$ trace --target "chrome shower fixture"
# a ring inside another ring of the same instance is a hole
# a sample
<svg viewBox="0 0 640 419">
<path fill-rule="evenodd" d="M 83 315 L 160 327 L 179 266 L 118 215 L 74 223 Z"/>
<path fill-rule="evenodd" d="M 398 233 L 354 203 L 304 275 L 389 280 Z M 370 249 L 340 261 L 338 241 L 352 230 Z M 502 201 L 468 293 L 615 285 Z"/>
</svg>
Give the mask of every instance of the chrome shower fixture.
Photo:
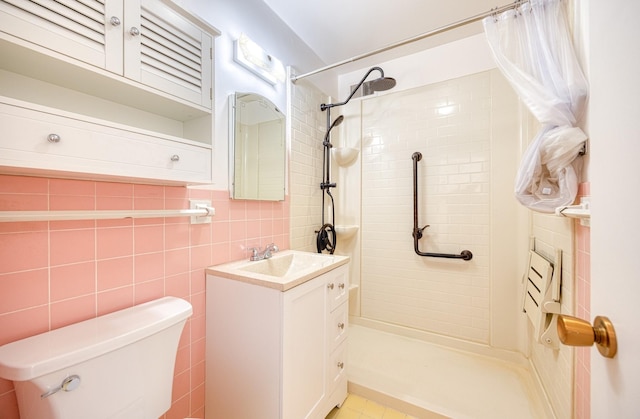
<svg viewBox="0 0 640 419">
<path fill-rule="evenodd" d="M 372 67 L 365 75 L 352 91 L 348 98 L 343 102 L 332 104 L 321 104 L 320 108 L 322 112 L 333 107 L 345 105 L 350 101 L 359 89 L 362 86 L 367 95 L 377 91 L 386 91 L 396 86 L 396 80 L 392 78 L 384 76 L 384 71 L 379 67 Z M 376 69 L 380 74 L 379 78 L 365 83 L 366 78 Z"/>
</svg>

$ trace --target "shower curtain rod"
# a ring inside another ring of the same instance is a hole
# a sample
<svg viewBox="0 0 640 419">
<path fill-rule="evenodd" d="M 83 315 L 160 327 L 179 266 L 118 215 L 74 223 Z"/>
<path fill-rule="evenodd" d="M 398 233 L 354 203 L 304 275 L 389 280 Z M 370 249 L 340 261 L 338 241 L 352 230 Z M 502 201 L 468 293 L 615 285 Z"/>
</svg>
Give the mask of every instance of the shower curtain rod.
<svg viewBox="0 0 640 419">
<path fill-rule="evenodd" d="M 366 58 L 392 49 L 430 37 L 477 21 L 489 16 L 498 14 L 508 10 L 513 9 L 527 2 L 529 0 L 518 0 L 509 4 L 494 8 L 489 11 L 455 22 L 421 34 L 387 46 L 362 54 L 353 57 L 315 70 L 310 72 L 299 75 L 292 75 L 290 80 L 294 83 L 299 80 L 340 66 Z"/>
</svg>

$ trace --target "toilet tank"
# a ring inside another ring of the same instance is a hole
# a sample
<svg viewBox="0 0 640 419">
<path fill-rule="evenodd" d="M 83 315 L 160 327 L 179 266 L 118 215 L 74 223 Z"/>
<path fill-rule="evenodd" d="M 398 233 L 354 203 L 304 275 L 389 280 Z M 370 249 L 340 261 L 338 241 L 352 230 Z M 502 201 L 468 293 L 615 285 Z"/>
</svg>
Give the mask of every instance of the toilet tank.
<svg viewBox="0 0 640 419">
<path fill-rule="evenodd" d="M 21 419 L 115 419 L 156 419 L 170 408 L 174 368 L 178 345 L 185 322 L 192 313 L 192 306 L 187 302 L 173 296 L 156 300 L 4 345 L 0 349 L 0 377 L 14 381 Z"/>
</svg>

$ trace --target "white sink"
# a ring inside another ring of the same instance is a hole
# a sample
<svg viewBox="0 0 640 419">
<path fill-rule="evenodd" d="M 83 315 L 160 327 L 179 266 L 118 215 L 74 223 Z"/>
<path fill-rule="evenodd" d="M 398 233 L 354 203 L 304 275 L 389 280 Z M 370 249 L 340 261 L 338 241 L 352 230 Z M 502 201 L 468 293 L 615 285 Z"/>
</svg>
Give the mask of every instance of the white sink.
<svg viewBox="0 0 640 419">
<path fill-rule="evenodd" d="M 213 266 L 207 269 L 207 274 L 233 279 L 277 289 L 284 291 L 349 262 L 349 256 L 332 255 L 289 250 L 274 253 L 271 258 L 258 261 L 252 261 L 244 260 Z"/>
</svg>

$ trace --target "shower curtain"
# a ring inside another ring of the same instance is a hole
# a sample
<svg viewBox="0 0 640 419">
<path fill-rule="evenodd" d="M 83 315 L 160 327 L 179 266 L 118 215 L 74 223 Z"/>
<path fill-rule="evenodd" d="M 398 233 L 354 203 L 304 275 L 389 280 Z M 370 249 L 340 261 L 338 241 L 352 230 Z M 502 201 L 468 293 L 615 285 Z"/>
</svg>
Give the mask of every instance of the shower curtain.
<svg viewBox="0 0 640 419">
<path fill-rule="evenodd" d="M 516 179 L 515 195 L 520 203 L 533 210 L 552 213 L 558 207 L 572 204 L 576 197 L 579 173 L 578 156 L 587 138 L 583 131 L 575 126 L 584 109 L 588 93 L 587 81 L 581 70 L 575 54 L 569 33 L 564 0 L 529 0 L 516 8 L 495 16 L 486 17 L 483 21 L 486 37 L 497 65 L 532 113 L 543 126 L 524 154 Z"/>
</svg>

